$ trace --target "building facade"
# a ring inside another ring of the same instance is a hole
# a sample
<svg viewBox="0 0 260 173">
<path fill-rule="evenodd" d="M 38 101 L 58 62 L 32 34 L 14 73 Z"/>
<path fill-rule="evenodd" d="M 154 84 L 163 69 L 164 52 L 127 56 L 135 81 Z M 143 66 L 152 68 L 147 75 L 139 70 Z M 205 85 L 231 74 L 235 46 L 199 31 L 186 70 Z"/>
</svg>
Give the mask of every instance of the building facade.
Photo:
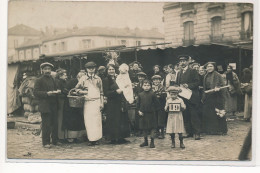
<svg viewBox="0 0 260 173">
<path fill-rule="evenodd" d="M 172 42 L 171 47 L 194 45 L 213 43 L 235 44 L 242 42 L 252 44 L 253 38 L 253 4 L 245 3 L 223 3 L 201 2 L 187 3 L 189 2 L 174 2 L 170 3 L 165 3 L 163 8 L 164 14 L 163 21 L 164 19 L 165 35 L 165 42 Z"/>
<path fill-rule="evenodd" d="M 17 48 L 25 42 L 36 39 L 40 38 L 42 34 L 41 32 L 35 29 L 25 25 L 21 24 L 19 25 L 17 25 L 8 29 L 8 57 L 13 58 L 11 57 L 15 55 L 15 49 Z"/>
<path fill-rule="evenodd" d="M 120 45 L 124 45 L 128 47 L 136 46 L 149 45 L 153 45 L 144 47 L 144 49 L 151 48 L 155 48 L 160 46 L 154 45 L 160 43 L 164 43 L 164 35 L 160 33 L 155 29 L 149 30 L 141 30 L 139 29 L 131 30 L 127 28 L 122 29 L 114 28 L 88 27 L 83 29 L 74 28 L 73 30 L 61 34 L 53 35 L 49 35 L 38 39 L 30 40 L 21 45 L 16 48 L 16 61 L 33 60 L 37 60 L 41 54 L 49 55 L 53 54 L 62 53 L 73 51 L 89 49 L 103 47 L 107 47 Z"/>
</svg>

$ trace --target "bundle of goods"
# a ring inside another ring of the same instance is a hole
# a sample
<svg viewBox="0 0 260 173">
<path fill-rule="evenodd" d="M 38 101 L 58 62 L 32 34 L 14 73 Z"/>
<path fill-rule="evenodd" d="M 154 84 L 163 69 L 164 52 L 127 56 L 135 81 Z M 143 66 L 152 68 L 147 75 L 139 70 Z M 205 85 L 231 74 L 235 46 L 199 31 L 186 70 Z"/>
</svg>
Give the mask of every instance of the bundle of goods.
<svg viewBox="0 0 260 173">
<path fill-rule="evenodd" d="M 19 89 L 20 94 L 22 97 L 22 102 L 24 110 L 25 111 L 24 116 L 27 117 L 29 122 L 34 123 L 40 123 L 41 121 L 41 117 L 40 113 L 38 109 L 38 100 L 34 97 L 33 92 L 35 82 L 37 78 L 35 77 L 29 77 L 24 80 Z"/>
</svg>

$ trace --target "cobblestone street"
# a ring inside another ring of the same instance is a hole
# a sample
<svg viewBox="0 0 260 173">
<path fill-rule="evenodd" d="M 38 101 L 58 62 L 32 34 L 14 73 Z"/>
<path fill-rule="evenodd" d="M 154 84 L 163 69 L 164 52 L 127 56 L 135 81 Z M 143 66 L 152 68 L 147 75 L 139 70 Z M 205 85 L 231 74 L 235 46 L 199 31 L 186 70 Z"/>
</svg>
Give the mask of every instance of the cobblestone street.
<svg viewBox="0 0 260 173">
<path fill-rule="evenodd" d="M 93 147 L 87 146 L 87 142 L 72 144 L 63 144 L 59 146 L 54 146 L 50 149 L 42 148 L 40 136 L 34 135 L 34 131 L 32 129 L 17 127 L 18 128 L 8 130 L 7 143 L 7 157 L 10 159 L 75 159 L 116 160 L 237 160 L 238 155 L 251 123 L 238 120 L 233 121 L 228 121 L 228 126 L 229 130 L 227 136 L 218 136 L 212 135 L 202 136 L 202 139 L 196 141 L 191 138 L 185 138 L 184 143 L 186 147 L 184 150 L 179 148 L 179 141 L 176 139 L 177 144 L 175 149 L 170 149 L 170 138 L 167 134 L 165 139 L 156 139 L 155 142 L 156 148 L 152 149 L 148 148 L 140 148 L 139 145 L 143 139 L 142 137 L 133 137 L 127 138 L 131 143 L 119 145 L 112 145 L 105 141 L 102 141 L 100 145 Z"/>
</svg>

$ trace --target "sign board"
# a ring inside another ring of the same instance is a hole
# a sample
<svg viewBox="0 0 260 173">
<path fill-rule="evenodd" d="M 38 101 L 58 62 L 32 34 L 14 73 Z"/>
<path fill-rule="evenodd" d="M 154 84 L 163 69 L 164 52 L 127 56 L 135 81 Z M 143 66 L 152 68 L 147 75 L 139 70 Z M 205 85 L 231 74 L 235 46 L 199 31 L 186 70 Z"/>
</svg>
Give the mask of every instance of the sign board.
<svg viewBox="0 0 260 173">
<path fill-rule="evenodd" d="M 181 110 L 181 104 L 179 103 L 169 103 L 169 111 L 172 112 L 180 112 Z"/>
</svg>

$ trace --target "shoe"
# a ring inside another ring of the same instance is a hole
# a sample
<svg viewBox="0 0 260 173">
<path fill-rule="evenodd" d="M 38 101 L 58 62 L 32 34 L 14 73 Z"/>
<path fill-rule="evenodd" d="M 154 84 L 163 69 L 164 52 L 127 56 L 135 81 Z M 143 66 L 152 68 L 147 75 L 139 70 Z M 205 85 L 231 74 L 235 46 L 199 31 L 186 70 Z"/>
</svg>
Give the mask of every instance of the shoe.
<svg viewBox="0 0 260 173">
<path fill-rule="evenodd" d="M 129 143 L 131 142 L 125 139 L 119 139 L 118 142 L 118 144 L 124 144 Z"/>
<path fill-rule="evenodd" d="M 148 146 L 148 141 L 147 137 L 144 137 L 144 141 L 141 145 L 140 143 L 140 147 Z"/>
<path fill-rule="evenodd" d="M 51 147 L 51 145 L 49 144 L 43 145 L 44 148 L 50 149 Z"/>
<path fill-rule="evenodd" d="M 200 134 L 195 134 L 194 137 L 195 140 L 200 140 L 201 138 L 200 139 Z"/>
<path fill-rule="evenodd" d="M 163 139 L 163 137 L 160 133 L 160 135 L 158 135 L 158 139 Z"/>
<path fill-rule="evenodd" d="M 144 141 L 141 145 L 140 143 L 140 147 L 143 147 L 148 146 L 148 142 L 145 141 L 145 143 Z"/>
<path fill-rule="evenodd" d="M 180 142 L 180 148 L 184 149 L 185 147 L 186 146 L 182 143 L 184 142 Z"/>
<path fill-rule="evenodd" d="M 90 146 L 94 146 L 98 144 L 94 141 L 92 141 L 87 145 Z"/>
<path fill-rule="evenodd" d="M 60 142 L 54 142 L 53 145 L 59 145 L 57 146 L 64 144 Z"/>
</svg>

